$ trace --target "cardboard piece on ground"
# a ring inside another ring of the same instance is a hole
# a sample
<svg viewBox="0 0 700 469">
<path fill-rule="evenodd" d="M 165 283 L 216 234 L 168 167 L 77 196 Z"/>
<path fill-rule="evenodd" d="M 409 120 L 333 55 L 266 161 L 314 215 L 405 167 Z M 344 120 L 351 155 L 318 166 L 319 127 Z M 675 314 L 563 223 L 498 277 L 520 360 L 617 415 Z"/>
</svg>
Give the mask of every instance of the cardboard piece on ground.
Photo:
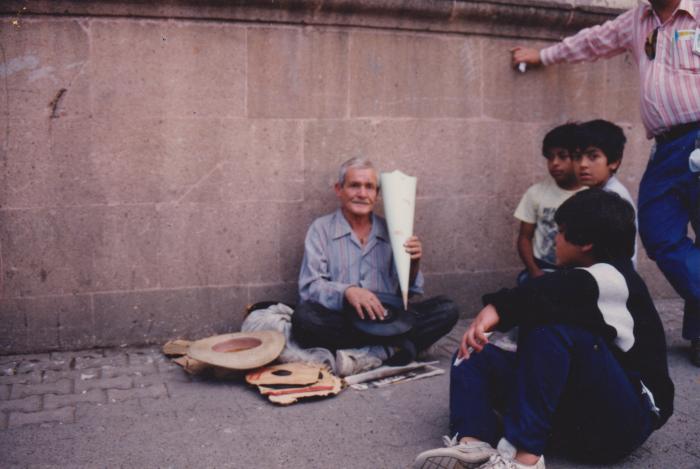
<svg viewBox="0 0 700 469">
<path fill-rule="evenodd" d="M 250 372 L 246 375 L 246 380 L 249 384 L 256 385 L 289 385 L 306 386 L 317 382 L 322 378 L 321 373 L 321 366 L 312 364 L 300 363 L 296 362 L 264 367 Z"/>
<path fill-rule="evenodd" d="M 258 386 L 261 393 L 267 396 L 271 402 L 282 405 L 288 405 L 296 402 L 298 399 L 312 397 L 321 397 L 337 395 L 343 388 L 341 379 L 333 375 L 325 369 L 319 369 L 322 377 L 318 382 L 306 386 L 291 388 L 274 388 L 266 386 Z"/>
<path fill-rule="evenodd" d="M 179 356 L 186 355 L 190 345 L 191 341 L 186 340 L 182 339 L 177 339 L 166 342 L 163 346 L 162 351 L 167 356 Z"/>
<path fill-rule="evenodd" d="M 338 394 L 343 388 L 343 381 L 328 371 L 324 365 L 308 363 L 289 363 L 264 368 L 250 372 L 246 376 L 246 381 L 257 386 L 262 395 L 266 395 L 271 402 L 282 405 L 294 404 L 298 399 L 310 397 L 324 397 Z M 283 372 L 277 374 L 274 372 Z M 268 384 L 261 384 L 263 382 Z"/>
<path fill-rule="evenodd" d="M 411 260 L 403 245 L 413 233 L 417 178 L 409 176 L 398 170 L 389 173 L 383 172 L 380 176 L 382 196 L 394 261 L 404 304 L 404 309 L 408 308 L 409 277 Z"/>
<path fill-rule="evenodd" d="M 173 362 L 181 366 L 187 373 L 192 375 L 196 375 L 200 374 L 211 367 L 211 365 L 207 363 L 199 361 L 190 357 L 185 355 L 173 360 Z"/>
</svg>

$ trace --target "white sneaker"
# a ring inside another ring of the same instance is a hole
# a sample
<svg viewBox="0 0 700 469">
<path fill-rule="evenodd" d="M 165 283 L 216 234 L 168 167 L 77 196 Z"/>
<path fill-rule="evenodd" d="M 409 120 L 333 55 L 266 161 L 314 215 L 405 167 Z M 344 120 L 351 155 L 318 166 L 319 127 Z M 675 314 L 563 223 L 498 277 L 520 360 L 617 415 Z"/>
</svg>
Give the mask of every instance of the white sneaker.
<svg viewBox="0 0 700 469">
<path fill-rule="evenodd" d="M 480 469 L 545 469 L 544 456 L 540 456 L 538 462 L 534 465 L 526 465 L 518 462 L 503 454 L 499 453 L 490 457 L 488 461 L 477 468 Z"/>
<path fill-rule="evenodd" d="M 462 443 L 457 443 L 457 434 L 452 439 L 447 436 L 443 436 L 443 440 L 445 447 L 426 451 L 419 454 L 414 463 L 414 469 L 443 469 L 464 468 L 468 469 L 475 468 L 486 461 L 498 452 L 492 446 L 485 442 L 479 442 L 473 441 Z"/>
<path fill-rule="evenodd" d="M 341 377 L 348 376 L 379 367 L 382 365 L 383 361 L 388 358 L 388 354 L 383 346 L 367 346 L 362 348 L 350 349 L 340 349 L 336 351 L 336 374 Z"/>
</svg>

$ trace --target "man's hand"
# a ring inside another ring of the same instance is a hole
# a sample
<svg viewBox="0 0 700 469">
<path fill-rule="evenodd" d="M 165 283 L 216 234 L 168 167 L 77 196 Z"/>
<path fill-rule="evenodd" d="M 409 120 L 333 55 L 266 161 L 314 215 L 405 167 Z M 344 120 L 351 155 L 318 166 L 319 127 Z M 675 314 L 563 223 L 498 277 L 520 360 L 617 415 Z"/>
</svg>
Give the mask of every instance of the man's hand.
<svg viewBox="0 0 700 469">
<path fill-rule="evenodd" d="M 520 63 L 525 63 L 529 65 L 537 66 L 541 65 L 540 51 L 538 49 L 515 46 L 510 51 L 512 55 L 512 64 L 513 68 L 517 68 Z"/>
<path fill-rule="evenodd" d="M 351 286 L 345 290 L 345 297 L 347 300 L 354 308 L 361 319 L 365 319 L 365 312 L 370 320 L 383 320 L 385 315 L 385 309 L 376 295 L 369 290 L 355 286 Z"/>
<path fill-rule="evenodd" d="M 403 245 L 407 253 L 409 254 L 412 261 L 418 261 L 422 256 L 422 244 L 417 236 L 411 236 Z"/>
<path fill-rule="evenodd" d="M 463 359 L 468 359 L 470 355 L 468 348 L 470 347 L 476 352 L 482 351 L 484 346 L 488 343 L 488 338 L 485 333 L 490 331 L 497 325 L 500 320 L 497 310 L 493 305 L 488 305 L 483 308 L 472 322 L 463 336 L 458 354 L 458 358 Z"/>
</svg>

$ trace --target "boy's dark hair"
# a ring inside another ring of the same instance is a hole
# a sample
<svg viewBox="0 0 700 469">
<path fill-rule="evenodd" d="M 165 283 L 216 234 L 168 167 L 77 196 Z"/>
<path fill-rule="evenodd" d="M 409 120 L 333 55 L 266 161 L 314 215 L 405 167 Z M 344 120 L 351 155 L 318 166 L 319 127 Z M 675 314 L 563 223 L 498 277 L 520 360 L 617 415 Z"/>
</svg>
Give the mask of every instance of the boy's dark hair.
<svg viewBox="0 0 700 469">
<path fill-rule="evenodd" d="M 558 209 L 555 214 L 555 221 L 560 226 L 567 241 L 576 245 L 592 244 L 592 253 L 597 262 L 601 262 L 619 259 L 629 259 L 634 255 L 636 231 L 634 207 L 617 194 L 595 188 L 591 188 L 577 193 L 565 201 Z"/>
<path fill-rule="evenodd" d="M 577 149 L 576 138 L 578 124 L 574 123 L 568 123 L 556 127 L 550 130 L 544 137 L 542 145 L 542 155 L 546 157 L 549 150 L 553 148 L 566 148 L 571 154 Z"/>
<path fill-rule="evenodd" d="M 624 147 L 627 140 L 622 128 L 611 122 L 600 119 L 595 119 L 579 125 L 576 140 L 581 151 L 585 151 L 589 147 L 595 147 L 601 150 L 607 157 L 608 165 L 622 160 Z"/>
</svg>

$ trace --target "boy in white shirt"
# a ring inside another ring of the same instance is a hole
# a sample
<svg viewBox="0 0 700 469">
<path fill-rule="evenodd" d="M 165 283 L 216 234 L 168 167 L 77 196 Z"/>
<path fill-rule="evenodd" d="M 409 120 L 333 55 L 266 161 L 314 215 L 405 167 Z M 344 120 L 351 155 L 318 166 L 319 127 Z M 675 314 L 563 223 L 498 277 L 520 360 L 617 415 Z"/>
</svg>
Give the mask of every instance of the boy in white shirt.
<svg viewBox="0 0 700 469">
<path fill-rule="evenodd" d="M 576 141 L 578 124 L 568 123 L 552 129 L 545 135 L 542 146 L 542 154 L 547 160 L 547 168 L 552 179 L 535 184 L 525 192 L 514 214 L 520 223 L 517 245 L 518 253 L 526 268 L 518 277 L 518 285 L 531 278 L 535 278 L 556 269 L 554 242 L 557 232 L 557 226 L 554 220 L 554 213 L 564 201 L 583 188 L 576 176 L 573 160 L 574 153 L 577 148 Z"/>
</svg>

